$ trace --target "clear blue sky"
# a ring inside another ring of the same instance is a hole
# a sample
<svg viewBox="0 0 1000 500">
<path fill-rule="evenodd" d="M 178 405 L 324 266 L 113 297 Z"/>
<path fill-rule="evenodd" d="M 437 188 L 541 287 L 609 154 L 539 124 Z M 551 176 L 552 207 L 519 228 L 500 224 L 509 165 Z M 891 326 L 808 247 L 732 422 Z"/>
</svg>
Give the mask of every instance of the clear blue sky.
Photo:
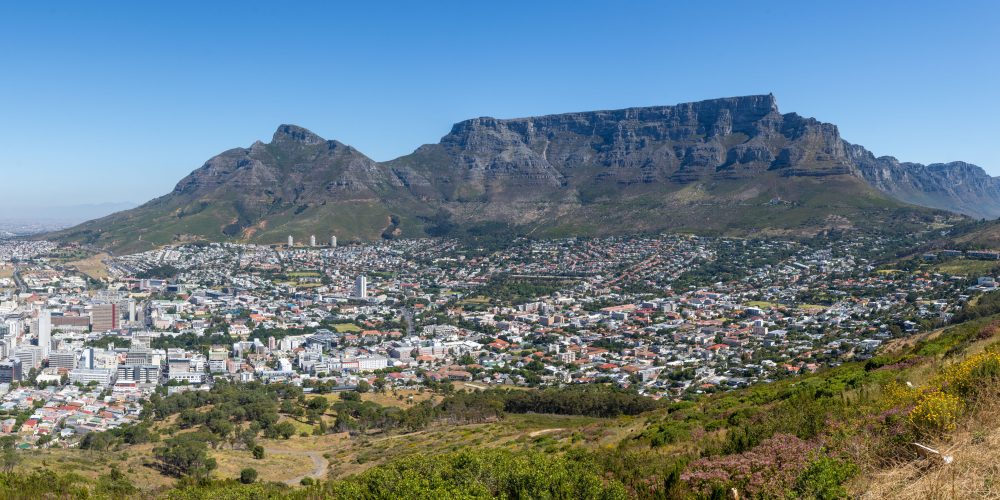
<svg viewBox="0 0 1000 500">
<path fill-rule="evenodd" d="M 377 160 L 391 159 L 442 137 L 454 122 L 476 116 L 513 117 L 561 112 L 666 104 L 726 96 L 774 92 L 782 109 L 836 123 L 845 139 L 910 162 L 967 160 L 1000 175 L 1000 126 L 1000 1 L 796 1 L 482 2 L 467 1 L 390 2 L 369 1 L 334 7 L 333 2 L 3 2 L 0 16 L 0 215 L 18 204 L 49 205 L 146 200 L 169 191 L 178 180 L 217 152 L 269 138 L 279 123 L 294 123 L 350 144 Z"/>
</svg>

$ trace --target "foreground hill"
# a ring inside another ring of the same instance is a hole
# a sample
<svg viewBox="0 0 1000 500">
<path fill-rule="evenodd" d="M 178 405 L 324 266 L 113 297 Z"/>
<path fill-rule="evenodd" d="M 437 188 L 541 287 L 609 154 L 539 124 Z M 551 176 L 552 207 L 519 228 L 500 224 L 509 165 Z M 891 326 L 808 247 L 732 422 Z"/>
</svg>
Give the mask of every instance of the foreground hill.
<svg viewBox="0 0 1000 500">
<path fill-rule="evenodd" d="M 497 233 L 556 235 L 672 230 L 737 234 L 760 231 L 782 234 L 809 234 L 833 227 L 909 231 L 943 214 L 914 204 L 981 217 L 1000 215 L 1000 184 L 977 167 L 961 163 L 924 166 L 878 157 L 841 139 L 836 126 L 792 113 L 780 114 L 773 95 L 758 95 L 665 106 L 511 119 L 478 118 L 458 123 L 438 144 L 424 145 L 409 155 L 379 164 L 348 145 L 324 139 L 298 126 L 281 125 L 270 142 L 229 150 L 213 158 L 178 183 L 173 192 L 137 207 L 50 236 L 125 251 L 190 240 L 231 240 L 280 244 L 290 234 L 302 241 L 314 233 L 323 241 L 332 233 L 344 240 L 407 236 Z"/>
</svg>

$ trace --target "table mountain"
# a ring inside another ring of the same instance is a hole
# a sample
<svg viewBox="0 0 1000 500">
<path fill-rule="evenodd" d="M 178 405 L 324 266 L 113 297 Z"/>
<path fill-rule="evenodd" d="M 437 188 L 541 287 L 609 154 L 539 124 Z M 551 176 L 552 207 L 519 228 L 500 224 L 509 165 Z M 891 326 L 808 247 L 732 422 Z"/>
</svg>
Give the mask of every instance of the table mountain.
<svg viewBox="0 0 1000 500">
<path fill-rule="evenodd" d="M 541 236 L 604 234 L 637 231 L 683 230 L 704 233 L 810 234 L 824 229 L 857 227 L 906 230 L 947 215 L 914 204 L 980 216 L 1000 215 L 997 181 L 973 165 L 958 163 L 925 166 L 876 157 L 862 147 L 842 141 L 836 126 L 792 113 L 780 114 L 773 95 L 756 95 L 665 106 L 564 114 L 518 119 L 477 118 L 460 122 L 437 144 L 424 145 L 409 155 L 380 164 L 341 142 L 326 140 L 294 124 L 280 126 L 270 142 L 229 150 L 213 158 L 179 182 L 171 193 L 138 207 L 52 235 L 120 250 L 193 240 L 233 240 L 278 243 L 291 233 L 301 240 L 314 233 L 323 241 L 332 232 L 343 240 L 401 236 L 527 233 Z"/>
</svg>

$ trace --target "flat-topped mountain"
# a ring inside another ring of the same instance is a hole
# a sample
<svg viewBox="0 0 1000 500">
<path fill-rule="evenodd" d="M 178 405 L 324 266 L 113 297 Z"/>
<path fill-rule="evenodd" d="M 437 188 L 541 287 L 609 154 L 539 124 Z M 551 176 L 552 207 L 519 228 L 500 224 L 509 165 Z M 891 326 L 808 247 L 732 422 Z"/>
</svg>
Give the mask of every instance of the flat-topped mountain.
<svg viewBox="0 0 1000 500">
<path fill-rule="evenodd" d="M 123 250 L 194 240 L 230 240 L 279 243 L 290 234 L 299 238 L 337 234 L 341 240 L 504 231 L 542 236 L 604 234 L 637 231 L 681 230 L 705 233 L 750 233 L 807 234 L 829 228 L 867 227 L 901 231 L 943 215 L 915 204 L 982 217 L 1000 216 L 1000 182 L 978 167 L 958 162 L 925 166 L 874 155 L 841 139 L 836 126 L 792 113 L 781 114 L 773 95 L 757 95 L 674 105 L 564 114 L 515 119 L 477 118 L 460 122 L 437 144 L 424 145 L 405 157 L 378 163 L 351 147 L 293 125 L 280 125 L 270 142 L 229 150 L 211 159 L 178 183 L 172 192 L 134 209 L 76 226 L 53 236 Z"/>
</svg>

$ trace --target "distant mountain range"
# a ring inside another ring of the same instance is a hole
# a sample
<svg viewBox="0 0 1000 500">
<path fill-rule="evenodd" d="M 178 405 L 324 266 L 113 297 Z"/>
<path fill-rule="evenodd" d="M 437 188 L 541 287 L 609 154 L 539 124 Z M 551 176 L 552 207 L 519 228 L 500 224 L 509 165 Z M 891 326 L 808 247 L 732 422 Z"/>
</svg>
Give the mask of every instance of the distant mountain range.
<svg viewBox="0 0 1000 500">
<path fill-rule="evenodd" d="M 476 118 L 458 123 L 439 143 L 425 145 L 408 155 L 381 164 L 339 141 L 326 140 L 299 126 L 281 125 L 270 142 L 224 151 L 180 181 L 172 192 L 140 206 L 50 235 L 65 240 L 84 241 L 124 252 L 168 243 L 228 240 L 279 243 L 291 234 L 301 241 L 314 233 L 322 240 L 335 233 L 341 240 L 433 235 L 530 234 L 539 236 L 592 235 L 642 231 L 676 230 L 712 234 L 810 234 L 833 227 L 906 231 L 953 212 L 979 218 L 1000 216 L 1000 181 L 976 166 L 960 162 L 926 165 L 902 163 L 891 157 L 879 157 L 842 139 L 836 126 L 792 113 L 780 114 L 774 95 L 755 95 L 675 105 L 563 114 L 519 119 Z"/>
</svg>

